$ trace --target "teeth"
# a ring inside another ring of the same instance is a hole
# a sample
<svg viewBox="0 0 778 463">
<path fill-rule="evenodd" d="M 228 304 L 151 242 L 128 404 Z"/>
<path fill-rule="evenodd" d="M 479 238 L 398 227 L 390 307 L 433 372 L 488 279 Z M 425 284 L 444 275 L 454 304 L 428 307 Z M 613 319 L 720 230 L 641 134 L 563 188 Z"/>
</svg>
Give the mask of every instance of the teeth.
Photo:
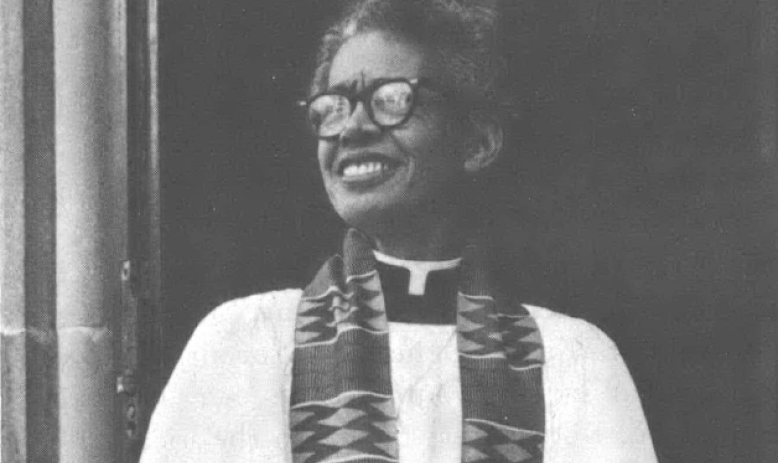
<svg viewBox="0 0 778 463">
<path fill-rule="evenodd" d="M 343 171 L 343 175 L 347 177 L 350 176 L 357 176 L 370 174 L 384 170 L 388 170 L 388 166 L 384 163 L 380 162 L 364 162 L 366 163 L 349 164 Z"/>
</svg>

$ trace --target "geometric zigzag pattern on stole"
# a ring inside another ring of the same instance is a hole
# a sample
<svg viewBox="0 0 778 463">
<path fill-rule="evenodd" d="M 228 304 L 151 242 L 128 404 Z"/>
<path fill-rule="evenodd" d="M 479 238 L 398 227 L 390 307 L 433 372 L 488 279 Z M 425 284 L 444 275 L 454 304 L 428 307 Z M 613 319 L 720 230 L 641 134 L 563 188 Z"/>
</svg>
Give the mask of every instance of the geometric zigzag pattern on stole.
<svg viewBox="0 0 778 463">
<path fill-rule="evenodd" d="M 291 437 L 293 446 L 295 463 L 306 463 L 350 461 L 359 463 L 397 461 L 396 419 L 391 395 L 384 396 L 373 391 L 347 390 L 327 390 L 328 396 L 326 400 L 292 405 L 290 412 Z M 384 344 L 388 353 L 387 326 L 377 273 L 373 271 L 363 275 L 351 276 L 345 288 L 325 286 L 323 294 L 304 297 L 298 309 L 296 338 L 297 350 L 324 349 L 319 343 L 345 343 L 344 349 L 356 347 L 347 345 L 345 337 L 339 337 L 346 331 L 357 329 L 360 333 L 351 332 L 350 339 L 364 339 L 371 336 L 373 341 Z M 341 271 L 339 258 L 334 258 L 324 274 Z"/>
<path fill-rule="evenodd" d="M 523 307 L 507 304 L 496 311 L 494 299 L 488 296 L 476 296 L 460 294 L 458 314 L 459 351 L 474 356 L 493 356 L 507 353 L 511 366 L 515 368 L 521 368 L 535 365 L 540 366 L 543 362 L 543 347 L 539 331 L 533 319 Z"/>
<path fill-rule="evenodd" d="M 543 438 L 541 434 L 507 428 L 479 422 L 466 422 L 463 432 L 463 438 L 466 442 L 463 448 L 462 461 L 468 463 L 485 462 L 538 463 L 542 462 L 543 448 Z"/>
<path fill-rule="evenodd" d="M 490 296 L 474 296 L 460 293 L 458 300 L 458 329 L 460 354 L 469 356 L 468 361 L 478 363 L 491 362 L 491 369 L 496 364 L 507 370 L 506 375 L 519 375 L 513 369 L 524 369 L 540 367 L 543 362 L 543 345 L 537 325 L 523 306 L 503 304 L 498 312 L 494 299 Z M 476 421 L 464 417 L 462 461 L 468 463 L 538 463 L 542 461 L 544 437 L 541 430 L 526 430 L 513 427 L 479 416 Z"/>
<path fill-rule="evenodd" d="M 349 290 L 345 292 L 337 288 L 332 288 L 325 294 L 315 297 L 306 297 L 301 300 L 297 324 L 296 341 L 298 347 L 313 343 L 324 342 L 334 339 L 338 332 L 354 327 L 358 327 L 371 332 L 381 331 L 382 326 L 381 317 L 385 316 L 383 310 L 376 306 L 381 293 L 378 288 L 380 284 L 376 275 L 372 274 L 365 276 L 360 276 L 352 279 Z"/>
<path fill-rule="evenodd" d="M 397 442 L 392 433 L 395 426 L 390 399 L 369 394 L 343 394 L 338 400 L 323 404 L 306 405 L 292 410 L 290 418 L 293 431 L 292 436 L 295 453 L 295 463 L 309 463 L 321 461 L 336 462 L 350 459 L 359 455 L 364 457 L 359 462 L 376 461 L 397 461 Z M 368 455 L 378 457 L 371 459 Z"/>
</svg>

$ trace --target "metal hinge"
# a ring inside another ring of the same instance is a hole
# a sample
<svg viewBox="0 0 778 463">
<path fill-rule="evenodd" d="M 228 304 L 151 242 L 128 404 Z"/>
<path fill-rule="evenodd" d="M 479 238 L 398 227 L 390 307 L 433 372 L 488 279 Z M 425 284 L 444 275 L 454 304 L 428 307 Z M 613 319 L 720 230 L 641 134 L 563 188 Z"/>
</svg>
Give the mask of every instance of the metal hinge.
<svg viewBox="0 0 778 463">
<path fill-rule="evenodd" d="M 116 386 L 116 391 L 120 396 L 121 403 L 124 435 L 128 440 L 127 444 L 131 446 L 141 437 L 139 426 L 141 413 L 140 404 L 140 395 L 137 370 L 138 356 L 137 322 L 138 304 L 134 289 L 134 283 L 136 276 L 131 261 L 127 260 L 122 263 L 121 274 L 122 297 L 121 332 L 121 366 L 123 373 L 117 377 Z"/>
<path fill-rule="evenodd" d="M 124 432 L 127 438 L 133 440 L 137 439 L 139 435 L 138 430 L 139 407 L 138 394 L 138 389 L 135 372 L 134 370 L 127 370 L 121 375 L 117 377 L 116 392 L 122 396 L 123 404 Z"/>
</svg>

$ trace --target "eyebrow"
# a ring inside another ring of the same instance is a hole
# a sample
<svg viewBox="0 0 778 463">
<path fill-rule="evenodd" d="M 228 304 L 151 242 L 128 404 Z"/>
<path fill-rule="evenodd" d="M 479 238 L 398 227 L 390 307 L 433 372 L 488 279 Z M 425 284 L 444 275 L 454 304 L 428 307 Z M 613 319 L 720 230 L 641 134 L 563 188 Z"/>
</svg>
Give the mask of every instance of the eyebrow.
<svg viewBox="0 0 778 463">
<path fill-rule="evenodd" d="M 327 86 L 326 92 L 352 93 L 355 91 L 361 81 L 363 88 L 367 88 L 377 86 L 387 81 L 394 79 L 409 79 L 406 77 L 401 76 L 393 77 L 385 77 L 367 78 L 363 74 L 360 79 L 356 77 L 350 80 L 343 81 L 331 86 Z"/>
</svg>

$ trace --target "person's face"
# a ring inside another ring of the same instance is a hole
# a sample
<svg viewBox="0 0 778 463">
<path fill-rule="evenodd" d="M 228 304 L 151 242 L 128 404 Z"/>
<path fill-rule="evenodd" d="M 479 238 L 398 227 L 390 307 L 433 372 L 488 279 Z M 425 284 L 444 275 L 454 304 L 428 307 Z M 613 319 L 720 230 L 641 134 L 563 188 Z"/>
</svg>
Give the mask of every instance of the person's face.
<svg viewBox="0 0 778 463">
<path fill-rule="evenodd" d="M 464 170 L 461 152 L 461 130 L 457 131 L 450 115 L 451 110 L 440 94 L 422 86 L 418 92 L 418 101 L 412 116 L 405 124 L 384 130 L 372 122 L 363 104 L 358 103 L 341 135 L 318 141 L 318 159 L 326 190 L 336 212 L 350 225 L 368 230 L 375 225 L 412 219 L 420 214 L 439 214 L 450 210 L 453 195 L 448 194 L 462 178 Z M 357 92 L 377 79 L 400 77 L 410 79 L 422 77 L 441 83 L 441 72 L 422 47 L 376 32 L 354 36 L 343 45 L 332 62 L 328 84 L 329 88 L 344 87 Z"/>
</svg>

